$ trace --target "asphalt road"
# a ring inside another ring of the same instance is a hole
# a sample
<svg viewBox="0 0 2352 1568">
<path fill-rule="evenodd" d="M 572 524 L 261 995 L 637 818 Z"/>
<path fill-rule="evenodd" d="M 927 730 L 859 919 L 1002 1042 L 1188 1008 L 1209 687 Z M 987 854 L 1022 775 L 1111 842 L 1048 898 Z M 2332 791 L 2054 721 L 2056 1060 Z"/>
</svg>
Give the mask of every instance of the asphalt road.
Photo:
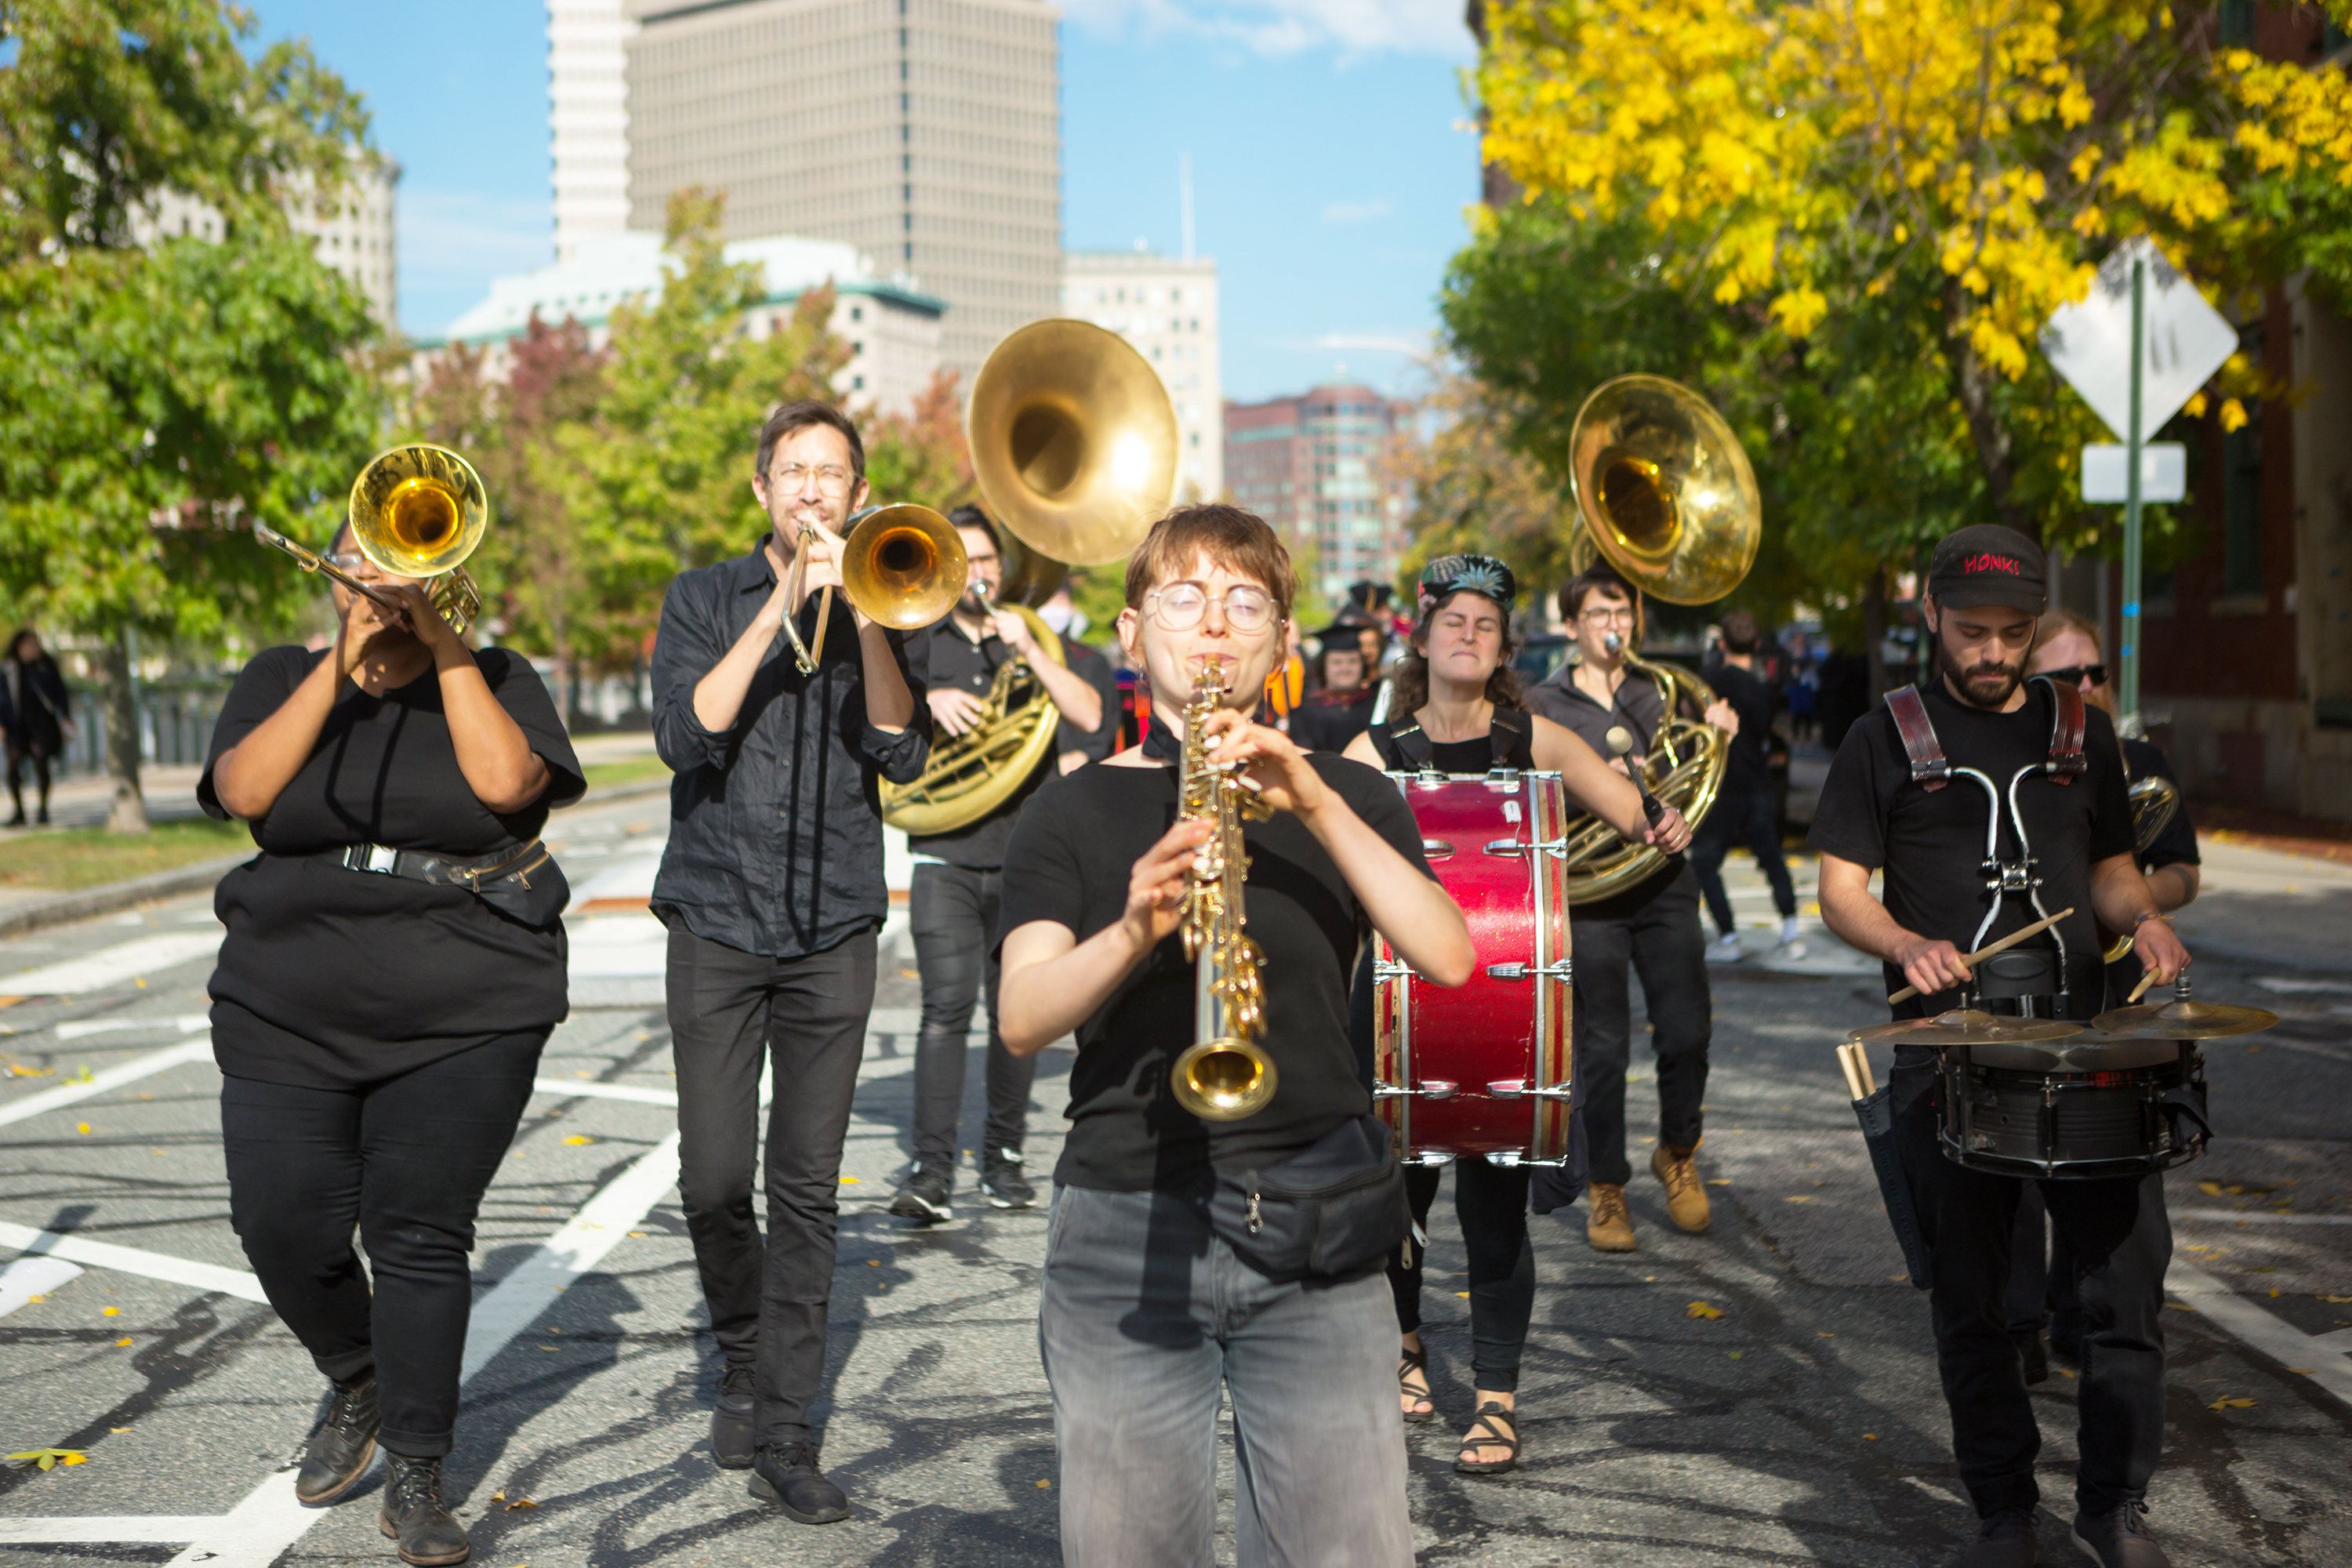
<svg viewBox="0 0 2352 1568">
<path fill-rule="evenodd" d="M 707 1421 L 715 1363 L 677 1201 L 657 927 L 627 903 L 661 835 L 659 801 L 566 813 L 552 827 L 576 886 L 574 1014 L 552 1040 L 527 1119 L 483 1213 L 468 1381 L 450 1474 L 481 1565 L 712 1564 L 783 1554 L 804 1564 L 1045 1564 L 1057 1562 L 1051 1416 L 1033 1328 L 1045 1215 L 975 1208 L 967 1175 L 951 1225 L 919 1232 L 883 1213 L 905 1163 L 916 989 L 903 943 L 887 953 L 847 1157 L 824 1421 L 827 1466 L 855 1500 L 848 1523 L 794 1527 L 709 1463 Z M 1526 1462 L 1500 1479 L 1458 1478 L 1450 1464 L 1471 1401 L 1460 1237 L 1441 1196 L 1427 1312 L 1441 1423 L 1408 1429 L 1416 1538 L 1424 1564 L 1942 1563 L 1965 1528 L 1931 1362 L 1926 1304 L 1900 1271 L 1831 1052 L 1845 1027 L 1883 1018 L 1874 978 L 1818 952 L 1807 964 L 1718 968 L 1706 1170 L 1717 1219 L 1704 1237 L 1674 1232 L 1645 1173 L 1632 1190 L 1641 1250 L 1606 1258 L 1582 1246 L 1582 1212 L 1536 1221 L 1541 1294 L 1521 1394 Z M 394 1561 L 375 1528 L 375 1483 L 331 1510 L 295 1509 L 285 1472 L 320 1407 L 321 1381 L 255 1291 L 227 1221 L 202 994 L 218 928 L 198 899 L 1 945 L 0 1118 L 0 1452 L 75 1449 L 86 1463 L 0 1470 L 0 1563 L 190 1562 L 221 1565 Z M 2221 1141 L 2168 1182 L 2178 1233 L 2166 1461 L 2150 1500 L 2177 1564 L 2352 1563 L 2352 974 L 2213 959 L 2200 966 L 2202 996 L 2260 1001 L 2290 1016 L 2279 1032 L 2208 1050 Z M 2066 1561 L 2074 1385 L 2060 1374 L 2040 1388 L 2049 1560 Z M 1032 1113 L 1032 1171 L 1051 1168 L 1068 1057 L 1045 1058 Z M 1742 910 L 1765 910 L 1741 861 Z M 980 1118 L 977 1056 L 966 1128 Z M 2336 903 L 2298 918 L 2345 921 Z"/>
</svg>

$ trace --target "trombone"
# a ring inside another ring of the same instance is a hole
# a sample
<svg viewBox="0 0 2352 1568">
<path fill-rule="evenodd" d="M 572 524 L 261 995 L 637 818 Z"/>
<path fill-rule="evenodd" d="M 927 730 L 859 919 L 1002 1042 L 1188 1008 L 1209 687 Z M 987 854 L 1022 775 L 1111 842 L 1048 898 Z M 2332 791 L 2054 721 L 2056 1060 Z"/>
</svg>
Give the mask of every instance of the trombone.
<svg viewBox="0 0 2352 1568">
<path fill-rule="evenodd" d="M 960 537 L 945 517 L 931 509 L 908 502 L 870 507 L 853 514 L 844 546 L 841 589 L 853 609 L 873 622 L 896 629 L 911 630 L 936 623 L 963 593 L 971 567 Z M 828 584 L 822 591 L 813 638 L 804 643 L 791 616 L 783 623 L 801 674 L 814 674 L 821 661 L 835 588 Z M 790 600 L 803 598 L 809 549 L 817 538 L 812 527 L 801 526 L 788 581 Z"/>
<path fill-rule="evenodd" d="M 424 580 L 428 601 L 455 631 L 463 634 L 480 610 L 480 588 L 460 564 L 480 545 L 491 514 L 479 474 L 456 451 L 418 442 L 389 449 L 369 461 L 354 482 L 348 504 L 348 523 L 361 552 L 387 575 Z M 399 602 L 338 567 L 319 553 L 257 521 L 252 527 L 257 539 L 293 557 L 304 571 L 328 577 L 394 614 L 404 611 Z"/>
</svg>

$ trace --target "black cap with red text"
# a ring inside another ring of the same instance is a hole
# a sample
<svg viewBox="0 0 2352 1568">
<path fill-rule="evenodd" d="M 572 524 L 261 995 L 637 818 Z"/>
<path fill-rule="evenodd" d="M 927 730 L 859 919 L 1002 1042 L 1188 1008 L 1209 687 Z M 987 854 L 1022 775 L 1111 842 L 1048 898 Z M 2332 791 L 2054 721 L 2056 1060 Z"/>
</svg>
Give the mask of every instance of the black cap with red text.
<svg viewBox="0 0 2352 1568">
<path fill-rule="evenodd" d="M 1941 608 L 1961 609 L 1990 605 L 2018 609 L 2039 616 L 2047 606 L 2045 561 L 2040 546 L 2015 530 L 1994 524 L 1980 524 L 1961 528 L 1937 542 L 1931 560 L 1927 590 Z"/>
</svg>

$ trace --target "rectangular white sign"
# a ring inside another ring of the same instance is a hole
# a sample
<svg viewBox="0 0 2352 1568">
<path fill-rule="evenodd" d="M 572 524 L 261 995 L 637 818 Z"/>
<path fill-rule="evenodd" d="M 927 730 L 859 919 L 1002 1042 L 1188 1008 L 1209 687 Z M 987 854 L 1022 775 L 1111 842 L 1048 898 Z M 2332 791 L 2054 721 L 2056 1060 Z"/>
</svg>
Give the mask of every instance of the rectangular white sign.
<svg viewBox="0 0 2352 1568">
<path fill-rule="evenodd" d="M 2119 444 L 2086 444 L 2082 449 L 2082 499 L 2086 502 L 2122 503 L 2127 501 L 2128 465 L 2126 446 Z M 2147 443 L 2141 449 L 2141 490 L 2143 501 L 2179 501 L 2186 495 L 2186 450 L 2182 443 Z"/>
</svg>

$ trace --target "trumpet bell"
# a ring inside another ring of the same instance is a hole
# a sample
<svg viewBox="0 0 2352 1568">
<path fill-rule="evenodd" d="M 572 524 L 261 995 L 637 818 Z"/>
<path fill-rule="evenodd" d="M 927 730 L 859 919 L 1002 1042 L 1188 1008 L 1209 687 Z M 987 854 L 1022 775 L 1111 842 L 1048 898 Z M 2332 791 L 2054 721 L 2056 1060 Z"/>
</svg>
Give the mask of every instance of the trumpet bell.
<svg viewBox="0 0 2352 1568">
<path fill-rule="evenodd" d="M 975 379 L 966 421 L 975 476 L 997 519 L 1031 549 L 1057 562 L 1087 566 L 1117 561 L 1131 552 L 1168 506 L 1174 489 L 1179 435 L 1171 403 L 1151 364 L 1120 337 L 1090 323 L 1064 318 L 1030 322 L 998 343 Z"/>
<path fill-rule="evenodd" d="M 967 555 L 957 530 L 938 511 L 918 505 L 902 503 L 869 508 L 854 517 L 842 569 L 843 591 L 853 605 L 868 619 L 893 629 L 910 630 L 932 625 L 943 617 L 965 590 L 970 568 Z"/>
<path fill-rule="evenodd" d="M 490 521 L 487 493 L 478 474 L 460 455 L 443 447 L 419 443 L 391 448 L 373 458 L 356 479 L 350 496 L 348 516 L 357 546 L 382 572 L 397 576 L 427 580 L 456 570 L 478 547 Z"/>
<path fill-rule="evenodd" d="M 1663 377 L 1637 374 L 1614 378 L 1594 390 L 1580 410 L 1570 436 L 1570 479 L 1583 529 L 1591 542 L 1638 588 L 1674 604 L 1706 604 L 1727 595 L 1751 569 L 1760 540 L 1760 493 L 1751 467 L 1736 437 L 1717 412 L 1695 392 Z"/>
<path fill-rule="evenodd" d="M 1181 1054 L 1171 1072 L 1171 1086 L 1179 1105 L 1188 1112 L 1205 1121 L 1233 1121 L 1246 1118 L 1264 1109 L 1275 1094 L 1278 1075 L 1272 1058 L 1259 1047 L 1235 1036 L 1197 1042 Z"/>
</svg>

